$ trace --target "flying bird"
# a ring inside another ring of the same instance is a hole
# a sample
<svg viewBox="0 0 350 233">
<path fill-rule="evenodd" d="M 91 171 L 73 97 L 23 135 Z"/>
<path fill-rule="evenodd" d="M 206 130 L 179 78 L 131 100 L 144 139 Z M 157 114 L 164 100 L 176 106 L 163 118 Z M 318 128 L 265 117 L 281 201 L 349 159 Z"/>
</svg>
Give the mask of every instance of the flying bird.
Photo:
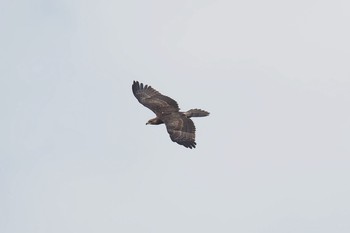
<svg viewBox="0 0 350 233">
<path fill-rule="evenodd" d="M 146 124 L 157 125 L 164 123 L 172 141 L 191 149 L 196 147 L 195 137 L 195 133 L 196 129 L 191 117 L 201 117 L 208 116 L 209 112 L 199 109 L 191 109 L 185 112 L 181 112 L 179 107 L 176 101 L 171 98 L 167 96 L 163 95 L 149 85 L 145 85 L 137 81 L 133 81 L 132 90 L 134 95 L 139 102 L 143 105 L 151 110 L 156 114 L 155 118 L 149 120 Z"/>
</svg>

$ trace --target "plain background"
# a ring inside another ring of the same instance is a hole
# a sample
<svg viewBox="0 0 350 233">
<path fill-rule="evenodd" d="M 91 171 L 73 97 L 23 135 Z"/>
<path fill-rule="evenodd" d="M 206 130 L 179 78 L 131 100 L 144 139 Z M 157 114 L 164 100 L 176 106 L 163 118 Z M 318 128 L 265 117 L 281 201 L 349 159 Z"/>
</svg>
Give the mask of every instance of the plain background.
<svg viewBox="0 0 350 233">
<path fill-rule="evenodd" d="M 27 1 L 16 0 L 1 2 L 0 25 L 1 30 L 0 43 L 0 233 L 93 232 L 172 232 L 309 233 L 350 233 L 350 108 L 350 3 L 346 0 L 323 1 L 309 0 L 297 1 L 255 0 L 242 1 L 210 0 L 145 1 L 139 0 L 121 1 L 35 0 Z M 182 110 L 201 108 L 211 112 L 210 117 L 194 119 L 197 129 L 197 149 L 189 150 L 172 142 L 163 126 L 144 126 L 148 119 L 153 118 L 153 113 L 138 103 L 131 91 L 132 80 L 138 80 L 177 100 Z"/>
</svg>

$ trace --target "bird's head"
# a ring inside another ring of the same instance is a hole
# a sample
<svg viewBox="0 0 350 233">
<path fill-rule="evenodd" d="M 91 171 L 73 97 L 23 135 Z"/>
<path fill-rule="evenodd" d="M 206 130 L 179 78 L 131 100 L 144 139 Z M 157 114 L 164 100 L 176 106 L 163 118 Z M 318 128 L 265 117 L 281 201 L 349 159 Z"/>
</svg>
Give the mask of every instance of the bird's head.
<svg viewBox="0 0 350 233">
<path fill-rule="evenodd" d="M 158 125 L 163 123 L 162 120 L 156 117 L 157 118 L 155 118 L 148 120 L 149 121 L 145 124 L 148 125 Z"/>
</svg>

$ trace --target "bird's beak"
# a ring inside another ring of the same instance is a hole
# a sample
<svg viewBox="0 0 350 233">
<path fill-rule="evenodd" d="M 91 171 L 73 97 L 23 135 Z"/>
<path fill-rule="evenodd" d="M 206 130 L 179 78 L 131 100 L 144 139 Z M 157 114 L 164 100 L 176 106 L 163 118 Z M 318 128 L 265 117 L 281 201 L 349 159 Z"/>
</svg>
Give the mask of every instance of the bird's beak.
<svg viewBox="0 0 350 233">
<path fill-rule="evenodd" d="M 147 125 L 150 123 L 146 122 L 146 126 Z"/>
</svg>

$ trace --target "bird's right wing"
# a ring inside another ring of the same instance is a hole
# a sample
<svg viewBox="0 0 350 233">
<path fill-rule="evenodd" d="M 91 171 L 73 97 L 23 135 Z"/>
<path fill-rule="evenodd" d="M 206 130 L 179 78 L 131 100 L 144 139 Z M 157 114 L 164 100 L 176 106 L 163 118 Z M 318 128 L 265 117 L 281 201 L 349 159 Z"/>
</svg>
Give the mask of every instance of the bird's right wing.
<svg viewBox="0 0 350 233">
<path fill-rule="evenodd" d="M 175 112 L 179 111 L 179 108 L 177 102 L 171 98 L 167 96 L 161 94 L 150 86 L 149 85 L 145 85 L 142 83 L 137 82 L 139 81 L 134 81 L 132 86 L 132 90 L 134 95 L 141 104 L 145 106 L 151 110 L 158 116 L 162 114 L 164 112 Z"/>
</svg>

